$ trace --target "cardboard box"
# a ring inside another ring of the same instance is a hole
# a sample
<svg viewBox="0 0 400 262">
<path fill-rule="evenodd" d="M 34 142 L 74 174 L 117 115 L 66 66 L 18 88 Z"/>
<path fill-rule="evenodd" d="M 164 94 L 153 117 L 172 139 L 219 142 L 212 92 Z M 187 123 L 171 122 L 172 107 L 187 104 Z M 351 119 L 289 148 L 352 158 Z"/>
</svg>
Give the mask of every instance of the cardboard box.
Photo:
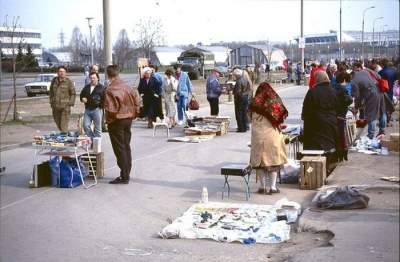
<svg viewBox="0 0 400 262">
<path fill-rule="evenodd" d="M 300 164 L 299 185 L 300 189 L 316 189 L 323 186 L 326 181 L 326 157 L 318 156 L 306 156 L 301 159 Z"/>
<path fill-rule="evenodd" d="M 385 147 L 388 148 L 389 151 L 399 152 L 399 149 L 400 145 L 399 141 L 394 141 L 386 139 L 383 139 L 379 142 L 381 143 L 381 147 Z"/>
</svg>

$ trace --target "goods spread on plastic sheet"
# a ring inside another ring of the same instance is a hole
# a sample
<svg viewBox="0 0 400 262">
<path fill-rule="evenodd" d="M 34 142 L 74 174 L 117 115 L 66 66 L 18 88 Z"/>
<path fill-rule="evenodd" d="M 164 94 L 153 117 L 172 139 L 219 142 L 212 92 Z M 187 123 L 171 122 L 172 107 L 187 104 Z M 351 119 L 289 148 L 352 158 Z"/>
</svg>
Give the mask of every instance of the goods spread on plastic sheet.
<svg viewBox="0 0 400 262">
<path fill-rule="evenodd" d="M 280 243 L 290 239 L 290 223 L 294 223 L 297 219 L 301 212 L 301 206 L 297 203 L 284 198 L 271 205 L 242 204 L 234 203 L 221 203 L 217 202 L 199 203 L 192 206 L 186 212 L 164 228 L 159 232 L 159 236 L 163 238 L 209 239 L 211 239 L 222 242 L 239 242 L 244 244 L 263 243 Z"/>
<path fill-rule="evenodd" d="M 380 139 L 376 138 L 371 139 L 366 136 L 362 136 L 361 138 L 355 141 L 355 146 L 349 148 L 350 151 L 354 151 L 370 155 L 387 155 L 389 154 L 387 148 L 383 148 L 382 149 Z"/>
</svg>

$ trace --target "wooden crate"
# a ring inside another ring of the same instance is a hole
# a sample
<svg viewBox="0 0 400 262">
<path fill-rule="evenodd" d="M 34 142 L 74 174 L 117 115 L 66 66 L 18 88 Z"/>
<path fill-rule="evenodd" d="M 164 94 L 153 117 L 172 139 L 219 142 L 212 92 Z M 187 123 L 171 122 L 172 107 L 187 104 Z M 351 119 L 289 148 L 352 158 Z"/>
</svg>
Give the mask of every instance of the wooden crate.
<svg viewBox="0 0 400 262">
<path fill-rule="evenodd" d="M 301 159 L 300 164 L 301 169 L 299 177 L 299 185 L 300 189 L 316 189 L 323 186 L 326 180 L 326 157 L 318 156 L 306 156 Z"/>
<path fill-rule="evenodd" d="M 97 178 L 102 178 L 104 175 L 104 154 L 103 152 L 95 153 L 91 152 L 90 155 L 90 159 L 95 170 Z M 89 158 L 87 154 L 82 154 L 81 157 L 83 163 L 88 170 L 89 171 L 89 175 L 93 175 L 93 172 L 92 172 L 90 167 Z"/>
</svg>

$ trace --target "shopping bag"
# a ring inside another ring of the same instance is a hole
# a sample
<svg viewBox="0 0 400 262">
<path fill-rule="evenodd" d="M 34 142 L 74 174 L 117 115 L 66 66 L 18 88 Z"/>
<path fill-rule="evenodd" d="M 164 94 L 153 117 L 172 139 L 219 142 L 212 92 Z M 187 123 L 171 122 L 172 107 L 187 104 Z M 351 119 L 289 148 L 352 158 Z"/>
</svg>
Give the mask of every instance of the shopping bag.
<svg viewBox="0 0 400 262">
<path fill-rule="evenodd" d="M 51 186 L 57 186 L 59 185 L 60 167 L 61 157 L 57 156 L 50 158 L 49 164 L 51 177 Z"/>
<path fill-rule="evenodd" d="M 75 158 L 70 158 L 72 159 L 63 159 L 60 164 L 60 179 L 59 183 L 61 188 L 73 188 L 81 185 L 82 181 L 80 176 L 80 172 Z M 87 170 L 83 164 L 80 158 L 78 158 L 79 166 L 82 173 L 82 176 L 85 177 L 89 174 Z"/>
<path fill-rule="evenodd" d="M 190 101 L 189 104 L 189 109 L 192 110 L 199 110 L 199 104 L 195 98 L 196 97 L 192 96 Z"/>
</svg>

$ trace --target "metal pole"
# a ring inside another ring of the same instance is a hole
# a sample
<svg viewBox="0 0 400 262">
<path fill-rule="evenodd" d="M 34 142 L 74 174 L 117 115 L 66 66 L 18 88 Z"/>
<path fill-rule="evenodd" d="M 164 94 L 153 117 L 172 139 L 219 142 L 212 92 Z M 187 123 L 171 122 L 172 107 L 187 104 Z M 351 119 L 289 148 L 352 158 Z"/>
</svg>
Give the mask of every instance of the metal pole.
<svg viewBox="0 0 400 262">
<path fill-rule="evenodd" d="M 382 17 L 377 17 L 379 18 L 375 18 L 373 22 L 373 28 L 372 43 L 372 49 L 373 59 L 375 54 L 374 51 L 374 45 L 375 47 L 374 40 L 374 34 L 375 24 L 377 20 L 382 19 L 384 18 Z"/>
<path fill-rule="evenodd" d="M 90 34 L 90 41 L 89 39 L 90 44 L 91 60 L 91 64 L 93 67 L 94 63 L 93 46 L 92 28 L 92 26 L 90 22 L 93 18 L 89 17 L 85 19 L 89 20 L 88 21 L 89 30 Z"/>
<path fill-rule="evenodd" d="M 339 39 L 340 37 L 339 44 L 339 61 L 342 61 L 342 0 L 340 0 L 340 32 Z"/>
<path fill-rule="evenodd" d="M 361 51 L 361 62 L 364 63 L 364 27 L 365 13 L 367 10 L 375 8 L 375 6 L 371 6 L 371 7 L 364 9 L 363 13 L 362 28 L 362 34 Z"/>
<path fill-rule="evenodd" d="M 303 85 L 305 85 L 305 82 L 304 75 L 305 77 L 304 70 L 305 72 L 304 67 L 304 48 L 301 48 L 301 66 L 303 78 Z M 302 40 L 304 36 L 303 27 L 303 0 L 301 0 L 301 38 Z"/>
<path fill-rule="evenodd" d="M 111 65 L 112 63 L 112 54 L 111 35 L 110 16 L 110 0 L 103 0 L 103 15 L 104 35 L 104 39 L 105 59 L 105 66 Z"/>
</svg>

